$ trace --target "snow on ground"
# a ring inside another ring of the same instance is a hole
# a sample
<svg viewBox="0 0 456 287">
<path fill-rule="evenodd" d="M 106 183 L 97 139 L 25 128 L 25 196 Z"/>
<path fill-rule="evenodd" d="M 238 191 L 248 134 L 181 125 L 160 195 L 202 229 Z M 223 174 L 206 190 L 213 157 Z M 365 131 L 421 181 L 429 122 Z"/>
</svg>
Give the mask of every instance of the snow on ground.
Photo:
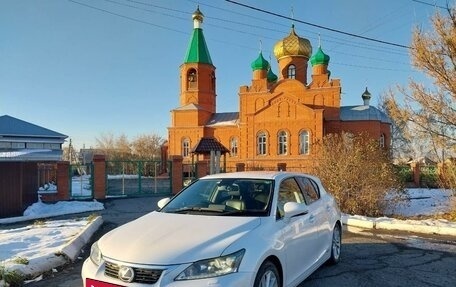
<svg viewBox="0 0 456 287">
<path fill-rule="evenodd" d="M 64 245 L 77 235 L 87 228 L 89 222 L 87 218 L 64 220 L 49 220 L 19 228 L 10 228 L 6 225 L 1 224 L 18 222 L 31 219 L 46 218 L 58 215 L 78 213 L 88 211 L 96 211 L 104 208 L 102 203 L 95 201 L 69 201 L 50 204 L 38 202 L 27 208 L 22 217 L 0 219 L 0 265 L 9 268 L 16 268 L 22 264 L 13 263 L 23 257 L 30 262 L 25 268 L 32 269 L 37 265 L 46 265 L 49 260 L 57 260 L 55 255 L 61 252 Z M 455 204 L 456 196 L 452 196 L 451 191 L 439 189 L 409 189 L 410 204 L 397 209 L 393 212 L 407 217 L 411 216 L 428 215 L 450 211 L 451 204 Z M 397 220 L 385 217 L 379 218 L 370 218 L 353 215 L 344 215 L 344 223 L 360 223 L 361 227 L 374 228 L 382 225 L 386 228 L 407 230 L 408 227 L 413 226 L 410 231 L 436 233 L 456 230 L 456 222 L 450 222 L 443 220 Z M 88 183 L 88 178 L 82 178 L 73 185 L 73 190 L 82 194 L 86 192 L 84 188 Z M 442 233 L 456 236 L 456 233 Z M 76 187 L 81 187 L 80 191 Z"/>
<path fill-rule="evenodd" d="M 404 205 L 401 205 L 386 212 L 387 214 L 392 215 L 398 215 L 406 217 L 421 216 L 428 216 L 438 214 L 446 213 L 450 211 L 452 207 L 452 204 L 456 204 L 456 196 L 452 196 L 452 190 L 442 189 L 412 188 L 414 189 L 407 189 L 407 193 L 410 199 L 408 203 Z"/>
</svg>

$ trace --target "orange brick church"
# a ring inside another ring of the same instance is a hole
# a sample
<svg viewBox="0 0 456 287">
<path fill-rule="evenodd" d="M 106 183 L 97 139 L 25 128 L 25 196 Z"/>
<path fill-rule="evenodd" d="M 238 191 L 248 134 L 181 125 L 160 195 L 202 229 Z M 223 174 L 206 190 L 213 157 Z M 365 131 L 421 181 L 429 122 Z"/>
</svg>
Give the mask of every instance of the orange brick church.
<svg viewBox="0 0 456 287">
<path fill-rule="evenodd" d="M 388 148 L 391 140 L 390 121 L 384 113 L 369 104 L 371 95 L 366 89 L 360 98 L 360 106 L 341 106 L 341 80 L 332 78 L 328 69 L 330 58 L 319 46 L 313 55 L 310 40 L 297 36 L 293 25 L 289 35 L 276 43 L 273 51 L 278 63 L 277 75 L 271 70 L 271 66 L 260 52 L 251 64 L 252 74 L 251 85 L 239 87 L 239 111 L 217 113 L 216 100 L 216 72 L 202 30 L 203 15 L 198 8 L 192 15 L 194 27 L 184 62 L 180 68 L 180 105 L 171 111 L 171 124 L 168 130 L 168 156 L 182 156 L 185 164 L 197 160 L 209 159 L 207 148 L 217 149 L 224 155 L 227 171 L 233 171 L 238 166 L 242 166 L 246 169 L 276 169 L 281 165 L 285 165 L 287 170 L 307 171 L 315 154 L 316 145 L 325 135 L 344 131 L 352 133 L 367 132 L 374 138 L 378 139 L 381 146 Z M 307 74 L 309 61 L 311 66 L 310 82 Z"/>
</svg>

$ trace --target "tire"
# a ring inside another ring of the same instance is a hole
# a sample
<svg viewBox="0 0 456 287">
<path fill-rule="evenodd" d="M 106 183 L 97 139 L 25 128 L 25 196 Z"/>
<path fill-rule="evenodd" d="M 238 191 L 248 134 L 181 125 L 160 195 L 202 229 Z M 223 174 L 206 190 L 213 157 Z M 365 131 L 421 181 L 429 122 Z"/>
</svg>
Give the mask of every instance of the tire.
<svg viewBox="0 0 456 287">
<path fill-rule="evenodd" d="M 261 266 L 256 276 L 254 284 L 254 287 L 281 287 L 282 285 L 280 276 L 277 268 L 273 262 L 269 261 L 265 261 Z"/>
<path fill-rule="evenodd" d="M 331 243 L 331 253 L 330 257 L 327 262 L 328 264 L 333 265 L 339 263 L 341 254 L 342 238 L 342 233 L 341 228 L 339 224 L 336 224 L 333 230 L 333 233 Z"/>
</svg>

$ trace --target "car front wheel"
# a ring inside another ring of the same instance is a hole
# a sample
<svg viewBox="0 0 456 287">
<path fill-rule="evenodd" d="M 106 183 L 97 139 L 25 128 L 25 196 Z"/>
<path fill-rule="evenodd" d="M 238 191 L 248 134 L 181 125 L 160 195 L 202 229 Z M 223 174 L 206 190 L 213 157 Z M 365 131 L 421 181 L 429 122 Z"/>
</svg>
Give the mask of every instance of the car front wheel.
<svg viewBox="0 0 456 287">
<path fill-rule="evenodd" d="M 336 264 L 340 261 L 341 250 L 342 238 L 342 233 L 341 228 L 339 224 L 336 224 L 333 230 L 333 232 L 331 244 L 331 255 L 328 261 L 328 263 L 333 265 Z"/>
<path fill-rule="evenodd" d="M 265 261 L 261 266 L 256 276 L 254 284 L 254 287 L 281 287 L 281 282 L 279 273 L 276 266 L 270 261 Z"/>
</svg>

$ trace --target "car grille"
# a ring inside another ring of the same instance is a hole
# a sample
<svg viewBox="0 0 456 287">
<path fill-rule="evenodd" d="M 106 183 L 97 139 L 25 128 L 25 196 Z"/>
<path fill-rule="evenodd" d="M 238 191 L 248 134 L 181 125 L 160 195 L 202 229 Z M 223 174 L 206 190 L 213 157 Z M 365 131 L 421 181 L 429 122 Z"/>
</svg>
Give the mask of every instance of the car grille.
<svg viewBox="0 0 456 287">
<path fill-rule="evenodd" d="M 132 282 L 148 284 L 153 284 L 157 282 L 160 277 L 163 270 L 161 269 L 148 269 L 142 268 L 132 267 L 134 271 L 135 274 L 134 278 Z M 120 267 L 120 266 L 114 263 L 109 262 L 105 262 L 105 275 L 110 277 L 117 278 L 118 278 L 118 274 Z"/>
</svg>

